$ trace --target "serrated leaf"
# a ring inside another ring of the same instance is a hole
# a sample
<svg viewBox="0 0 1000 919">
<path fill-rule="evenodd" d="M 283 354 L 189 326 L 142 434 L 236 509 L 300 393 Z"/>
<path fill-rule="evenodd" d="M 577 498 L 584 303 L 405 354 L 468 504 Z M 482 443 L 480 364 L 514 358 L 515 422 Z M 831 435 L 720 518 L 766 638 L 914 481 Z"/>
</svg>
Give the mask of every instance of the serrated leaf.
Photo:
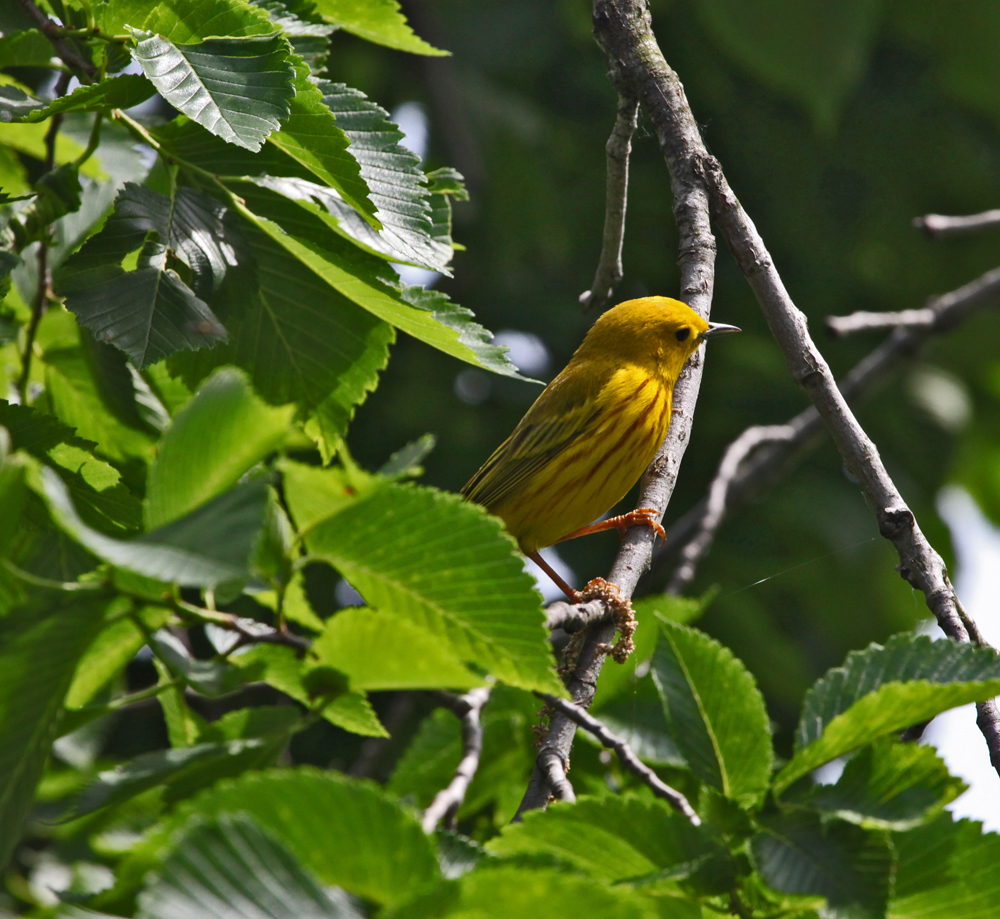
<svg viewBox="0 0 1000 919">
<path fill-rule="evenodd" d="M 505 827 L 501 835 L 486 844 L 487 851 L 502 856 L 549 854 L 600 880 L 612 883 L 668 873 L 677 879 L 700 875 L 702 880 L 716 881 L 709 886 L 716 891 L 726 879 L 732 880 L 733 869 L 727 851 L 703 828 L 694 826 L 682 815 L 672 810 L 660 801 L 628 796 L 581 797 L 575 805 L 557 804 L 544 811 L 524 813 L 522 822 Z"/>
<path fill-rule="evenodd" d="M 27 96 L 15 87 L 7 86 L 0 87 L 0 121 L 40 122 L 58 113 L 105 111 L 111 109 L 126 109 L 139 104 L 154 95 L 155 89 L 148 79 L 140 75 L 127 74 L 108 78 L 93 84 L 80 86 L 71 93 L 46 103 Z"/>
<path fill-rule="evenodd" d="M 347 504 L 312 527 L 304 536 L 309 553 L 335 566 L 373 607 L 406 618 L 447 644 L 458 660 L 473 661 L 510 685 L 562 694 L 563 688 L 555 675 L 541 620 L 539 598 L 510 539 L 499 522 L 457 496 L 408 485 L 388 484 Z M 308 492 L 289 499 L 292 509 L 309 501 Z M 286 493 L 294 489 L 294 484 L 286 479 Z"/>
<path fill-rule="evenodd" d="M 661 697 L 672 737 L 693 773 L 728 797 L 749 802 L 759 800 L 768 787 L 773 756 L 768 718 L 763 698 L 752 676 L 732 652 L 710 637 L 696 630 L 660 618 L 661 632 L 653 658 L 652 673 Z"/>
<path fill-rule="evenodd" d="M 961 780 L 949 774 L 947 767 L 931 747 L 911 743 L 903 744 L 892 738 L 882 738 L 862 749 L 849 760 L 835 785 L 816 785 L 795 795 L 791 789 L 785 799 L 866 827 L 901 831 L 910 829 L 936 816 L 945 805 L 960 795 L 968 787 Z"/>
<path fill-rule="evenodd" d="M 294 52 L 302 58 L 309 68 L 311 73 L 315 74 L 324 69 L 328 55 L 330 35 L 336 30 L 335 26 L 325 23 L 316 11 L 312 0 L 249 0 L 256 6 L 267 12 L 272 22 L 280 28 L 292 46 Z"/>
<path fill-rule="evenodd" d="M 268 137 L 287 118 L 295 91 L 293 84 L 295 71 L 288 59 L 290 47 L 281 34 L 210 38 L 195 44 L 178 44 L 159 35 L 132 29 L 137 44 L 131 51 L 147 78 L 167 102 L 222 139 L 255 152 L 259 151 Z"/>
<path fill-rule="evenodd" d="M 142 919 L 180 919 L 185 916 L 203 919 L 298 919 L 362 919 L 346 898 L 331 896 L 273 836 L 262 832 L 256 823 L 241 814 L 219 816 L 211 820 L 193 822 L 177 840 L 161 868 L 140 896 L 138 916 Z"/>
<path fill-rule="evenodd" d="M 242 484 L 203 505 L 185 517 L 129 541 L 111 538 L 87 526 L 79 517 L 66 488 L 57 474 L 46 466 L 37 471 L 36 491 L 44 498 L 53 517 L 61 529 L 95 555 L 110 564 L 155 580 L 186 586 L 211 586 L 239 579 L 248 573 L 250 555 L 262 522 L 267 496 L 267 480 L 258 479 Z"/>
<path fill-rule="evenodd" d="M 107 0 L 95 8 L 99 26 L 106 34 L 122 34 L 129 25 L 136 29 L 158 34 L 175 43 L 197 42 L 207 36 L 233 36 L 238 37 L 268 35 L 274 34 L 274 27 L 264 12 L 238 0 L 159 0 L 154 4 L 141 0 Z"/>
<path fill-rule="evenodd" d="M 327 621 L 324 631 L 314 641 L 312 651 L 320 665 L 334 668 L 347 676 L 352 689 L 368 691 L 403 689 L 450 688 L 463 690 L 483 685 L 483 681 L 472 673 L 454 657 L 449 647 L 439 642 L 434 636 L 402 617 L 361 607 L 353 607 L 339 612 Z"/>
<path fill-rule="evenodd" d="M 445 294 L 416 287 L 398 287 L 388 279 L 386 263 L 363 252 L 327 227 L 318 216 L 278 195 L 250 185 L 239 185 L 240 193 L 246 206 L 240 212 L 331 287 L 371 313 L 424 342 L 462 360 L 507 376 L 523 379 L 507 358 L 505 348 L 490 345 L 491 334 L 472 320 L 470 311 L 450 302 Z"/>
<path fill-rule="evenodd" d="M 435 48 L 415 35 L 400 10 L 398 0 L 317 0 L 317 6 L 321 14 L 330 22 L 363 39 L 398 50 L 429 56 L 445 56 L 450 53 Z"/>
<path fill-rule="evenodd" d="M 272 408 L 256 397 L 244 375 L 234 368 L 222 368 L 211 376 L 200 388 L 195 396 L 176 416 L 162 438 L 149 473 L 144 511 L 146 527 L 152 529 L 181 517 L 235 485 L 242 475 L 281 445 L 287 437 L 295 407 Z"/>
<path fill-rule="evenodd" d="M 761 876 L 769 886 L 784 893 L 823 896 L 829 903 L 824 915 L 844 919 L 875 918 L 884 916 L 888 897 L 892 857 L 885 834 L 867 830 L 841 821 L 821 822 L 817 815 L 801 812 L 767 816 L 760 820 L 762 831 L 751 840 L 751 848 Z"/>
<path fill-rule="evenodd" d="M 244 233 L 254 272 L 235 272 L 214 302 L 229 329 L 230 341 L 213 349 L 175 355 L 172 363 L 192 385 L 214 367 L 231 362 L 249 372 L 257 392 L 274 405 L 294 401 L 311 408 L 322 404 L 336 429 L 343 433 L 356 408 L 377 385 L 378 376 L 388 361 L 389 346 L 395 339 L 394 329 L 333 290 L 263 232 L 248 226 Z"/>
<path fill-rule="evenodd" d="M 172 198 L 128 182 L 115 200 L 115 211 L 98 234 L 90 238 L 78 253 L 66 260 L 56 278 L 57 290 L 66 297 L 66 307 L 76 314 L 80 324 L 92 330 L 98 340 L 110 342 L 125 352 L 136 366 L 144 367 L 179 349 L 207 347 L 226 339 L 226 332 L 205 302 L 194 293 L 170 265 L 174 258 L 181 260 L 196 276 L 217 278 L 227 264 L 223 225 L 217 202 L 191 189 L 178 189 Z M 136 270 L 126 271 L 122 266 L 123 258 L 138 250 L 140 254 Z"/>
<path fill-rule="evenodd" d="M 35 790 L 55 736 L 64 698 L 79 660 L 101 627 L 108 598 L 103 595 L 75 596 L 49 591 L 34 601 L 33 605 L 7 615 L 0 622 L 0 731 L 5 741 L 0 747 L 0 867 L 6 867 L 21 838 L 23 822 L 31 807 Z"/>
<path fill-rule="evenodd" d="M 994 914 L 1000 893 L 1000 874 L 996 869 L 1000 856 L 1000 837 L 995 833 L 983 833 L 981 824 L 967 820 L 954 821 L 950 814 L 944 813 L 929 824 L 892 837 L 896 853 L 896 869 L 893 894 L 887 912 L 888 919 L 986 919 Z"/>
<path fill-rule="evenodd" d="M 231 663 L 246 673 L 245 680 L 262 680 L 309 708 L 314 708 L 323 701 L 320 713 L 324 718 L 336 726 L 356 734 L 373 737 L 389 737 L 388 733 L 381 724 L 365 694 L 360 692 L 345 692 L 326 702 L 313 697 L 303 682 L 308 665 L 300 659 L 294 649 L 272 645 L 259 645 L 231 657 Z"/>
<path fill-rule="evenodd" d="M 210 819 L 219 814 L 247 813 L 265 832 L 273 833 L 324 884 L 336 884 L 351 893 L 377 903 L 391 905 L 405 900 L 441 878 L 432 840 L 423 834 L 415 815 L 375 785 L 331 771 L 302 767 L 292 770 L 273 769 L 263 773 L 251 773 L 231 781 L 223 781 L 201 795 L 175 819 L 159 829 L 134 851 L 123 871 L 127 878 L 154 866 L 170 833 L 193 813 L 200 819 Z"/>
<path fill-rule="evenodd" d="M 880 736 L 929 719 L 946 710 L 969 702 L 985 700 L 1000 692 L 1000 657 L 993 651 L 945 640 L 937 642 L 928 637 L 903 634 L 891 637 L 884 647 L 874 643 L 863 651 L 850 652 L 844 666 L 830 670 L 807 693 L 795 739 L 796 753 L 775 779 L 775 789 L 780 791 L 813 769 Z"/>
</svg>

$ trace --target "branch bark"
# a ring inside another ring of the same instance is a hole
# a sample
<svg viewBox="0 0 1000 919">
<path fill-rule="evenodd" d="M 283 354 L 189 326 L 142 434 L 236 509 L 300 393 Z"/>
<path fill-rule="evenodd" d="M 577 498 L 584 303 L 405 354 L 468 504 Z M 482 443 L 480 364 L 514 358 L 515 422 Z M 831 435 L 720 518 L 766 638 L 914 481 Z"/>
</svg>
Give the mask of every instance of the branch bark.
<svg viewBox="0 0 1000 919">
<path fill-rule="evenodd" d="M 935 315 L 934 322 L 929 326 L 905 326 L 899 328 L 852 369 L 838 384 L 845 399 L 851 404 L 868 393 L 906 359 L 914 355 L 925 342 L 956 327 L 979 310 L 1000 303 L 1000 268 L 988 272 L 958 289 L 933 299 L 926 308 Z M 723 515 L 717 525 L 764 493 L 783 477 L 796 462 L 823 441 L 823 423 L 817 410 L 811 406 L 783 425 L 793 432 L 789 440 L 763 447 L 742 460 L 728 487 Z M 707 497 L 682 516 L 668 529 L 662 546 L 655 552 L 654 570 L 664 569 L 696 537 L 708 512 Z"/>
<path fill-rule="evenodd" d="M 642 763 L 631 749 L 627 742 L 613 734 L 604 724 L 581 707 L 563 699 L 544 694 L 537 694 L 552 707 L 592 734 L 607 748 L 614 750 L 625 767 L 648 786 L 656 796 L 666 801 L 696 826 L 701 824 L 701 820 L 684 795 L 661 780 L 651 768 Z"/>
<path fill-rule="evenodd" d="M 435 693 L 435 697 L 442 701 L 461 719 L 463 755 L 450 783 L 438 793 L 422 816 L 422 828 L 427 835 L 432 834 L 442 820 L 447 828 L 453 828 L 454 820 L 478 768 L 483 744 L 483 729 L 480 718 L 482 709 L 490 697 L 490 688 L 474 688 L 460 698 L 447 693 Z"/>
<path fill-rule="evenodd" d="M 631 140 L 637 126 L 638 101 L 633 95 L 619 91 L 616 121 L 611 135 L 606 145 L 607 169 L 605 218 L 601 252 L 594 280 L 590 290 L 584 292 L 579 298 L 584 310 L 604 308 L 623 275 L 622 255 L 627 204 L 629 158 L 631 149 Z"/>
<path fill-rule="evenodd" d="M 651 119 L 670 175 L 679 240 L 680 298 L 707 320 L 713 293 L 716 246 L 710 225 L 707 189 L 697 163 L 708 155 L 677 75 L 669 68 L 654 38 L 648 11 L 638 3 L 594 0 L 594 35 L 609 59 L 611 74 L 620 95 L 636 97 Z M 690 358 L 673 393 L 673 419 L 662 447 L 642 478 L 638 507 L 653 507 L 661 520 L 675 486 L 681 460 L 688 444 L 703 368 L 703 348 Z M 545 806 L 554 785 L 555 770 L 568 764 L 577 724 L 563 712 L 555 712 L 516 819 L 527 810 Z M 574 704 L 586 709 L 591 703 L 604 659 L 615 634 L 614 622 L 590 627 L 567 686 Z M 650 564 L 654 535 L 649 527 L 633 527 L 628 530 L 608 577 L 625 598 L 630 598 L 642 573 Z"/>
<path fill-rule="evenodd" d="M 826 327 L 832 337 L 839 338 L 860 332 L 871 331 L 882 331 L 907 326 L 927 329 L 933 325 L 935 318 L 933 311 L 927 308 L 895 312 L 879 312 L 859 311 L 846 316 L 828 316 L 825 321 Z"/>
<path fill-rule="evenodd" d="M 1000 226 L 1000 209 L 993 209 L 978 214 L 965 216 L 950 216 L 931 214 L 916 218 L 912 221 L 914 226 L 925 231 L 931 237 L 937 239 L 956 236 L 969 235 Z"/>
</svg>

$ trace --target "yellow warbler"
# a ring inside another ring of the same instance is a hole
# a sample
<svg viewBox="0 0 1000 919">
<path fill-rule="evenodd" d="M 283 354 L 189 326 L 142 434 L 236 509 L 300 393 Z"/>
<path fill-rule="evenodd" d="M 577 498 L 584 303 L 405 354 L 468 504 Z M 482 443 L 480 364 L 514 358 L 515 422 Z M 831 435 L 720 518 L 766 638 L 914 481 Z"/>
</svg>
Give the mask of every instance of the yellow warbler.
<svg viewBox="0 0 1000 919">
<path fill-rule="evenodd" d="M 653 510 L 647 508 L 587 526 L 623 498 L 654 457 L 670 426 L 673 388 L 687 359 L 706 339 L 723 333 L 740 331 L 734 326 L 707 322 L 684 303 L 666 297 L 649 297 L 623 302 L 599 317 L 563 371 L 547 386 L 511 434 L 464 487 L 461 493 L 502 519 L 524 553 L 542 567 L 574 602 L 580 597 L 537 555 L 540 548 L 592 532 L 642 523 L 664 535 Z"/>
</svg>

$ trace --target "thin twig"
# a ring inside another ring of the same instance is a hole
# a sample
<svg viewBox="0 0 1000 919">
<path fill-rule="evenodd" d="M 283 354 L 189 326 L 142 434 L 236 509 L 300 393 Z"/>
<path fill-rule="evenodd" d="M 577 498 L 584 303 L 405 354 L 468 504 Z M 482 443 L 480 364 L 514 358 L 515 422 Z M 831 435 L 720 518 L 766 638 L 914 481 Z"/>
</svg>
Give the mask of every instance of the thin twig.
<svg viewBox="0 0 1000 919">
<path fill-rule="evenodd" d="M 684 795 L 661 780 L 654 771 L 639 760 L 626 741 L 613 734 L 603 723 L 583 709 L 567 700 L 545 694 L 538 693 L 539 697 L 545 700 L 549 706 L 561 712 L 575 723 L 596 737 L 606 748 L 614 750 L 625 767 L 648 786 L 656 796 L 666 801 L 696 826 L 701 824 L 701 820 Z"/>
<path fill-rule="evenodd" d="M 242 639 L 241 644 L 268 643 L 289 646 L 300 652 L 308 650 L 313 645 L 309 640 L 289 632 L 280 631 L 256 620 L 238 616 L 232 613 L 202 608 L 175 597 L 164 600 L 165 604 L 171 607 L 181 615 L 194 618 L 201 622 L 212 624 L 237 633 Z"/>
<path fill-rule="evenodd" d="M 808 393 L 849 470 L 853 474 L 876 517 L 881 535 L 893 543 L 900 560 L 898 571 L 907 582 L 924 593 L 928 605 L 945 634 L 956 641 L 986 644 L 974 637 L 972 620 L 961 607 L 942 558 L 931 546 L 888 473 L 875 446 L 857 420 L 808 331 L 806 317 L 793 303 L 755 226 L 728 185 L 717 161 L 708 157 L 702 162 L 711 191 L 713 215 L 758 301 L 774 337 L 782 351 L 794 380 Z M 978 720 L 995 764 L 1000 774 L 1000 722 L 994 702 L 982 703 L 987 712 Z"/>
<path fill-rule="evenodd" d="M 682 550 L 680 563 L 667 588 L 667 593 L 680 595 L 694 578 L 698 565 L 709 549 L 726 514 L 729 493 L 740 466 L 753 451 L 764 444 L 790 441 L 795 435 L 795 430 L 788 425 L 754 426 L 749 428 L 727 448 L 715 477 L 710 486 L 706 509 L 698 531 Z"/>
<path fill-rule="evenodd" d="M 35 339 L 42 316 L 52 295 L 52 281 L 49 260 L 49 242 L 47 230 L 43 230 L 38 245 L 37 289 L 26 334 L 24 349 L 22 353 L 22 367 L 17 383 L 17 391 L 21 405 L 27 405 L 28 387 Z M 46 154 L 44 164 L 45 173 L 51 172 L 55 166 L 55 150 L 58 133 L 64 117 L 60 112 L 52 116 L 44 141 Z M 71 78 L 69 74 L 63 72 L 58 79 L 56 85 L 56 98 L 65 96 Z"/>
<path fill-rule="evenodd" d="M 608 620 L 613 617 L 613 612 L 600 600 L 592 600 L 585 603 L 573 604 L 563 601 L 557 601 L 549 605 L 546 609 L 546 616 L 545 627 L 550 630 L 560 629 L 569 633 L 577 632 L 590 625 Z"/>
<path fill-rule="evenodd" d="M 632 95 L 619 92 L 617 114 L 613 130 L 606 145 L 607 172 L 606 185 L 606 204 L 601 253 L 591 289 L 580 295 L 579 300 L 585 310 L 604 308 L 623 276 L 622 256 L 627 202 L 629 158 L 632 138 L 637 126 L 638 100 Z"/>
<path fill-rule="evenodd" d="M 483 744 L 483 728 L 481 722 L 481 712 L 490 695 L 490 687 L 480 687 L 471 690 L 462 696 L 454 697 L 455 705 L 449 705 L 456 714 L 461 710 L 462 740 L 463 755 L 448 786 L 439 792 L 422 816 L 422 828 L 426 834 L 432 834 L 442 820 L 447 828 L 452 829 L 456 815 L 464 800 L 468 789 L 477 771 Z M 437 698 L 445 694 L 436 693 Z"/>
<path fill-rule="evenodd" d="M 653 123 L 671 180 L 674 216 L 679 237 L 680 298 L 706 320 L 709 316 L 714 286 L 715 240 L 711 230 L 704 179 L 696 169 L 692 149 L 708 156 L 679 80 L 665 61 L 653 35 L 647 10 L 636 7 L 624 14 L 612 0 L 594 0 L 594 35 L 609 57 L 609 69 L 620 95 L 637 97 Z M 641 480 L 638 507 L 653 507 L 661 520 L 675 487 L 681 461 L 688 444 L 705 360 L 700 348 L 687 363 L 673 391 L 673 417 L 665 441 Z M 553 780 L 568 762 L 577 724 L 558 710 L 551 718 L 548 733 L 517 815 L 547 805 Z M 591 703 L 607 649 L 612 643 L 616 627 L 613 622 L 589 628 L 567 686 L 574 702 L 585 709 Z M 630 598 L 640 577 L 651 561 L 654 533 L 649 527 L 632 527 L 626 534 L 608 577 L 624 598 Z"/>
<path fill-rule="evenodd" d="M 828 316 L 825 321 L 826 327 L 832 337 L 840 338 L 860 332 L 889 330 L 901 327 L 929 328 L 934 325 L 935 315 L 931 309 L 925 308 L 890 312 L 880 312 L 860 311 L 844 316 Z"/>
<path fill-rule="evenodd" d="M 916 353 L 927 340 L 954 328 L 983 307 L 1000 304 L 1000 269 L 993 269 L 958 289 L 934 299 L 927 306 L 937 317 L 931 327 L 904 327 L 898 329 L 857 364 L 837 385 L 849 404 L 872 391 L 890 372 Z M 742 462 L 727 491 L 726 518 L 757 499 L 785 475 L 796 461 L 823 442 L 823 423 L 816 409 L 811 406 L 783 425 L 795 432 L 790 440 L 761 448 Z M 707 510 L 708 501 L 704 499 L 679 518 L 668 528 L 663 543 L 655 553 L 654 569 L 663 569 L 698 532 Z"/>
<path fill-rule="evenodd" d="M 928 236 L 937 239 L 949 237 L 973 234 L 1000 226 L 1000 209 L 995 209 L 976 214 L 965 216 L 949 216 L 934 214 L 929 214 L 922 217 L 914 218 L 913 224 L 916 228 L 924 230 Z"/>
<path fill-rule="evenodd" d="M 94 65 L 82 58 L 62 36 L 60 27 L 52 20 L 31 0 L 19 0 L 21 6 L 28 16 L 51 43 L 62 61 L 71 68 L 80 72 L 92 80 L 98 76 L 98 70 Z"/>
</svg>

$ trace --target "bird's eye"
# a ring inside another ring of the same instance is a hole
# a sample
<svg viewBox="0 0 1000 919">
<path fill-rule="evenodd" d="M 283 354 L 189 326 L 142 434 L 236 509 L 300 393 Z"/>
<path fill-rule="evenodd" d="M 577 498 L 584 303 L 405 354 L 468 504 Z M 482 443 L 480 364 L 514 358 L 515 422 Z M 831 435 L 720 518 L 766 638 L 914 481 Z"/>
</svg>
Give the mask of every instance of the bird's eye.
<svg viewBox="0 0 1000 919">
<path fill-rule="evenodd" d="M 680 342 L 684 342 L 689 338 L 691 329 L 685 327 L 678 330 L 675 334 L 676 339 Z"/>
</svg>

